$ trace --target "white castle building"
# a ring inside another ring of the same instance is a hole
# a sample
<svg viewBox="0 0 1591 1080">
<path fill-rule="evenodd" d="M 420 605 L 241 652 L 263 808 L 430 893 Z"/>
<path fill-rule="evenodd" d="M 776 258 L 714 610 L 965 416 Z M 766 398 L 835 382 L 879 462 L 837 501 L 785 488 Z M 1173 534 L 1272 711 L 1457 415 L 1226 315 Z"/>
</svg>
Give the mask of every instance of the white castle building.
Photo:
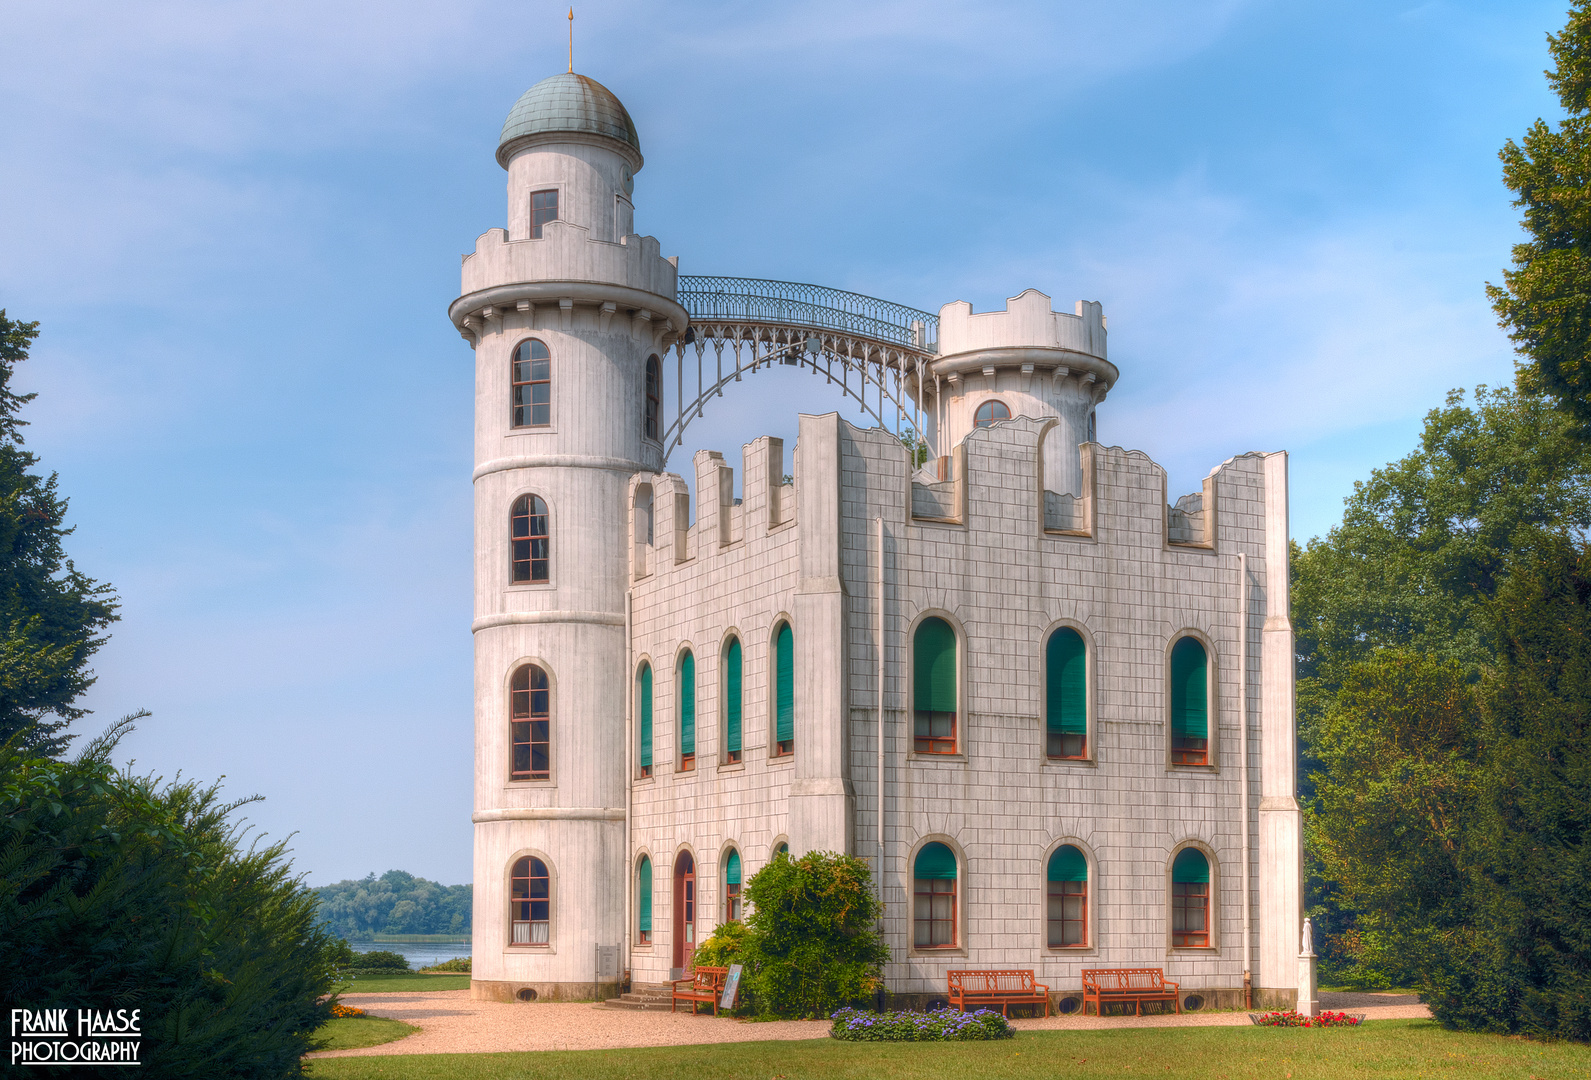
<svg viewBox="0 0 1591 1080">
<path fill-rule="evenodd" d="M 490 228 L 463 259 L 462 289 L 449 314 L 475 352 L 475 589 L 474 996 L 510 1000 L 611 997 L 624 971 L 639 985 L 677 977 L 716 924 L 739 915 L 743 882 L 780 852 L 837 851 L 867 859 L 882 892 L 889 992 L 906 1002 L 944 994 L 949 968 L 1029 968 L 1060 997 L 1077 991 L 1082 967 L 1154 966 L 1208 1004 L 1293 1005 L 1299 980 L 1301 821 L 1295 794 L 1294 648 L 1288 613 L 1287 456 L 1254 452 L 1229 459 L 1173 506 L 1157 463 L 1095 439 L 1095 411 L 1117 379 L 1098 303 L 1059 313 L 1034 289 L 985 314 L 957 301 L 935 315 L 835 290 L 745 279 L 688 277 L 631 223 L 641 144 L 623 104 L 594 80 L 570 72 L 538 82 L 512 107 L 496 155 L 508 175 L 507 228 Z M 800 415 L 797 445 L 760 437 L 733 459 L 697 452 L 693 496 L 665 463 L 706 401 L 776 363 L 820 372 L 881 422 L 866 430 L 833 415 Z M 924 455 L 897 438 L 903 419 L 928 444 Z"/>
</svg>

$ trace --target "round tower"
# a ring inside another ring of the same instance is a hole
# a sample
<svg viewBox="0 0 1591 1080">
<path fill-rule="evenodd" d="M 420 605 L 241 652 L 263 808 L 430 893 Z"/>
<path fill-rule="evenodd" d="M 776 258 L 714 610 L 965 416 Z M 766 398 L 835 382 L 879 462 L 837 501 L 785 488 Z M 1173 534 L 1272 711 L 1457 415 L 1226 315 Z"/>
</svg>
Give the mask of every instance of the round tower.
<svg viewBox="0 0 1591 1080">
<path fill-rule="evenodd" d="M 597 947 L 625 945 L 626 688 L 627 478 L 635 471 L 661 468 L 661 357 L 689 320 L 676 297 L 676 263 L 660 256 L 656 239 L 633 235 L 632 191 L 643 160 L 634 124 L 618 98 L 594 80 L 570 72 L 539 81 L 516 102 L 504 125 L 496 158 L 508 173 L 507 227 L 486 231 L 463 261 L 461 294 L 449 316 L 475 350 L 474 587 L 475 722 L 473 995 L 478 998 L 534 1000 L 588 998 L 597 979 Z M 604 997 L 615 992 L 613 975 L 602 975 Z"/>
<path fill-rule="evenodd" d="M 1096 441 L 1095 409 L 1120 374 L 1106 358 L 1106 327 L 1100 303 L 1079 300 L 1072 314 L 1051 311 L 1051 298 L 1031 288 L 1007 301 L 1006 310 L 974 314 L 970 303 L 960 301 L 945 305 L 939 313 L 939 354 L 929 369 L 941 386 L 941 447 L 954 447 L 978 425 L 1021 416 L 1058 419 L 1043 444 L 1045 490 L 1082 496 L 1078 444 Z"/>
</svg>

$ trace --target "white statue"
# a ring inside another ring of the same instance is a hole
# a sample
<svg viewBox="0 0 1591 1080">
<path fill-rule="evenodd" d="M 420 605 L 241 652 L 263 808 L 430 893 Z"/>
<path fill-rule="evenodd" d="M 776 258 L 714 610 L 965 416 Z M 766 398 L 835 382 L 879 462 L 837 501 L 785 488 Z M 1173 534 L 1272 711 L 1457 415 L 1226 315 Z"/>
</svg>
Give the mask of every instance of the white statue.
<svg viewBox="0 0 1591 1080">
<path fill-rule="evenodd" d="M 1301 955 L 1308 956 L 1314 955 L 1312 943 L 1312 926 L 1311 921 L 1307 916 L 1303 923 L 1301 947 Z"/>
</svg>

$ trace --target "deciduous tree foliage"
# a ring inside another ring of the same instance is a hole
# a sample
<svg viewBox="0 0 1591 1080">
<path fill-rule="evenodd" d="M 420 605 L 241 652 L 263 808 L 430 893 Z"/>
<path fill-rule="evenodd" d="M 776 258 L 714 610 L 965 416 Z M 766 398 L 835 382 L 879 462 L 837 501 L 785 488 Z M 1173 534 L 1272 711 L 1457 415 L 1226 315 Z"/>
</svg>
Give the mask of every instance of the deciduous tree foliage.
<svg viewBox="0 0 1591 1080">
<path fill-rule="evenodd" d="M 112 588 L 80 573 L 64 555 L 61 541 L 73 531 L 64 525 L 67 501 L 58 495 L 56 475 L 43 477 L 33 471 L 38 457 L 22 449 L 20 409 L 36 396 L 16 394 L 10 384 L 16 365 L 26 359 L 39 324 L 13 321 L 0 309 L 0 742 L 25 729 L 24 745 L 46 755 L 60 755 L 71 738 L 63 729 L 85 712 L 73 704 L 95 680 L 88 661 L 107 639 L 101 633 L 118 617 Z"/>
<path fill-rule="evenodd" d="M 466 934 L 471 930 L 472 885 L 447 886 L 396 870 L 390 870 L 377 878 L 373 873 L 360 880 L 347 880 L 317 888 L 315 892 L 320 902 L 320 920 L 332 933 L 350 940 L 369 940 L 372 934 Z"/>
<path fill-rule="evenodd" d="M 1523 386 L 1551 395 L 1584 432 L 1591 433 L 1591 1 L 1573 0 L 1564 30 L 1547 38 L 1555 66 L 1545 74 L 1567 115 L 1554 126 L 1538 118 L 1518 144 L 1510 140 L 1501 152 L 1505 183 L 1515 194 L 1529 239 L 1513 248 L 1513 269 L 1504 272 L 1504 286 L 1487 286 L 1495 309 L 1522 356 L 1520 375 Z"/>
</svg>

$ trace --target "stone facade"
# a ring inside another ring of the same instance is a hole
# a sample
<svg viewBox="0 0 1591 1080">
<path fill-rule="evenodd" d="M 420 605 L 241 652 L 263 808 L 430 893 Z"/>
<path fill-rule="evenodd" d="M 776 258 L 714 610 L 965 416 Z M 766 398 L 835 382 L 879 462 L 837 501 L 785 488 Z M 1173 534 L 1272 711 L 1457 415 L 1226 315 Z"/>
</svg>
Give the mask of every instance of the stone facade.
<svg viewBox="0 0 1591 1080">
<path fill-rule="evenodd" d="M 1082 967 L 1155 966 L 1207 1001 L 1240 1005 L 1247 975 L 1257 1005 L 1294 1001 L 1301 912 L 1301 836 L 1295 790 L 1292 634 L 1287 619 L 1287 478 L 1285 454 L 1242 454 L 1213 470 L 1200 491 L 1169 503 L 1164 471 L 1144 455 L 1095 442 L 1095 411 L 1116 379 L 1099 304 L 1062 314 L 1033 289 L 992 313 L 953 303 L 941 309 L 939 352 L 916 391 L 930 400 L 929 433 L 948 453 L 918 470 L 898 438 L 829 416 L 802 415 L 787 482 L 784 444 L 766 436 L 743 448 L 738 500 L 733 465 L 715 452 L 696 454 L 693 499 L 647 422 L 647 363 L 681 339 L 690 319 L 674 298 L 676 268 L 652 238 L 628 235 L 630 178 L 642 163 L 633 128 L 606 136 L 578 118 L 504 136 L 511 227 L 486 233 L 467 260 L 452 319 L 476 350 L 476 723 L 474 991 L 478 997 L 566 998 L 613 994 L 618 979 L 596 969 L 596 946 L 615 945 L 635 982 L 663 982 L 688 965 L 690 948 L 725 917 L 731 851 L 747 879 L 780 849 L 849 851 L 873 864 L 885 902 L 889 992 L 904 1002 L 942 996 L 948 968 L 1029 967 L 1059 995 L 1078 990 Z M 955 737 L 951 754 L 914 748 L 914 634 L 931 617 L 955 629 Z M 1085 642 L 1087 724 L 1083 758 L 1046 755 L 1046 640 L 1064 626 Z M 1207 655 L 1208 763 L 1177 764 L 1172 747 L 1170 650 L 1187 636 Z M 913 859 L 930 842 L 946 845 L 956 858 L 954 939 L 946 947 L 913 947 Z M 1085 945 L 1050 948 L 1046 930 L 1046 863 L 1066 843 L 1087 859 Z M 1192 847 L 1209 863 L 1209 945 L 1181 948 L 1172 940 L 1172 861 Z M 514 678 L 530 666 L 547 681 L 547 767 L 532 778 L 514 774 Z M 513 351 L 533 337 L 549 350 L 552 400 L 544 424 L 513 424 Z M 551 554 L 542 580 L 513 581 L 510 510 L 526 494 L 545 500 Z M 793 749 L 778 753 L 774 654 L 781 625 L 792 633 Z M 729 752 L 729 643 L 740 653 L 740 749 Z M 694 759 L 683 759 L 680 680 L 693 670 Z M 533 196 L 557 189 L 565 215 L 534 230 Z M 514 866 L 539 867 L 536 915 L 511 880 Z M 650 768 L 643 768 L 641 671 L 650 671 Z M 641 934 L 641 866 L 650 867 L 650 933 Z M 993 401 L 1011 418 L 979 425 L 979 407 Z"/>
</svg>

